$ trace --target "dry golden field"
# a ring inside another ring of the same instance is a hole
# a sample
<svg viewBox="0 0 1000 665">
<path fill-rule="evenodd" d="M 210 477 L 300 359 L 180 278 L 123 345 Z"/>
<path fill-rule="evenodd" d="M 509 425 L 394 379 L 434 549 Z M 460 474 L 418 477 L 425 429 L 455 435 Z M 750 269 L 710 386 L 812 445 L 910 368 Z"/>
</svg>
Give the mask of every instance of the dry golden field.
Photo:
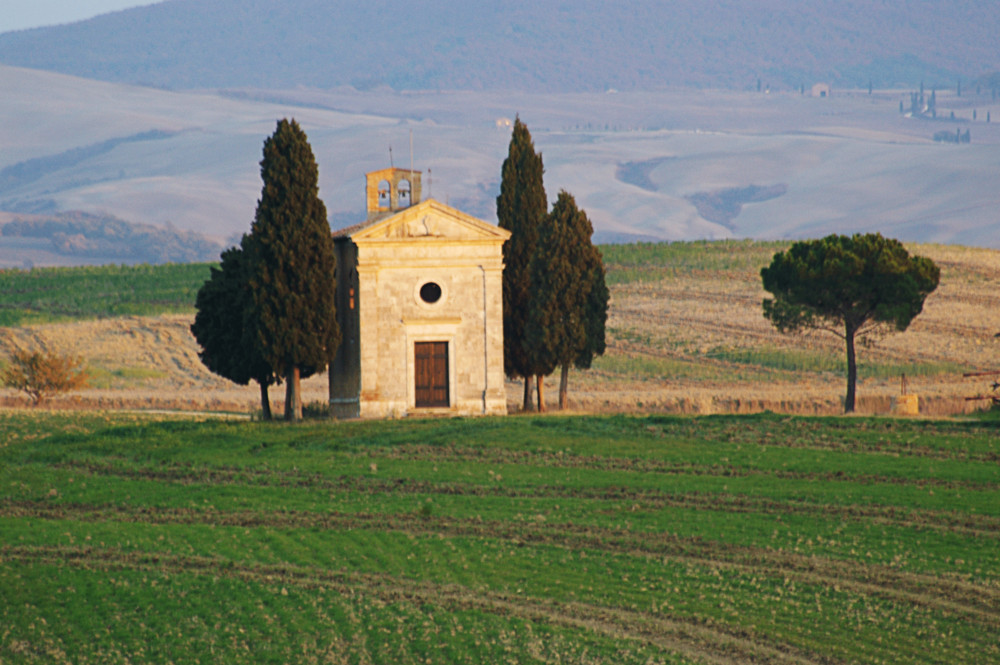
<svg viewBox="0 0 1000 665">
<path fill-rule="evenodd" d="M 758 271 L 782 244 L 734 242 L 605 247 L 612 297 L 608 326 L 608 351 L 590 370 L 570 373 L 570 407 L 577 411 L 718 413 L 768 410 L 793 413 L 839 413 L 845 388 L 842 340 L 828 333 L 781 335 L 761 315 L 762 290 Z M 859 347 L 858 412 L 890 413 L 901 390 L 901 374 L 906 373 L 909 393 L 918 395 L 922 414 L 953 415 L 987 405 L 964 397 L 989 393 L 992 377 L 962 378 L 963 372 L 1000 369 L 1000 261 L 1000 251 L 950 246 L 914 245 L 909 251 L 932 258 L 942 269 L 941 285 L 927 300 L 923 311 L 906 332 L 889 334 L 870 347 Z M 51 407 L 170 409 L 253 412 L 258 406 L 257 386 L 239 387 L 209 373 L 198 360 L 196 344 L 188 330 L 192 315 L 167 315 L 155 317 L 129 317 L 0 329 L 0 358 L 19 347 L 42 348 L 81 355 L 93 370 L 92 388 L 52 399 Z M 317 376 L 304 382 L 306 403 L 325 400 L 326 376 Z M 508 382 L 508 399 L 511 412 L 520 409 L 521 382 Z M 10 389 L 1 390 L 0 398 L 6 406 L 26 405 L 27 400 Z M 558 374 L 546 380 L 546 395 L 553 404 L 557 397 Z M 280 406 L 284 387 L 271 387 L 272 402 Z"/>
</svg>

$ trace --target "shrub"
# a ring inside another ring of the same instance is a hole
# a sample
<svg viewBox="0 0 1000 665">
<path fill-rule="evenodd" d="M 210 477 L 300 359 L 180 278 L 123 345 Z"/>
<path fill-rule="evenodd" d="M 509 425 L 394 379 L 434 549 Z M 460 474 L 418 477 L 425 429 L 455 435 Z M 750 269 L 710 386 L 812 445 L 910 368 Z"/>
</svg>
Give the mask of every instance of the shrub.
<svg viewBox="0 0 1000 665">
<path fill-rule="evenodd" d="M 17 350 L 12 353 L 7 366 L 0 376 L 4 385 L 27 393 L 36 407 L 51 395 L 87 387 L 90 376 L 81 358 L 48 352 Z"/>
<path fill-rule="evenodd" d="M 319 400 L 308 403 L 303 406 L 303 417 L 306 419 L 317 420 L 330 419 L 330 407 L 329 403 Z"/>
</svg>

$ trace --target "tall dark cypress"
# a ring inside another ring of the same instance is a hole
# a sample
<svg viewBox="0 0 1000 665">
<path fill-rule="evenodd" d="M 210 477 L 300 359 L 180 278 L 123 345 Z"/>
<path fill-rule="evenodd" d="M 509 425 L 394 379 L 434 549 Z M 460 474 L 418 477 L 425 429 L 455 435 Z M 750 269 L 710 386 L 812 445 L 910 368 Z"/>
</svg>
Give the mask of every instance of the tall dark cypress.
<svg viewBox="0 0 1000 665">
<path fill-rule="evenodd" d="M 586 343 L 573 363 L 578 369 L 589 369 L 595 356 L 603 355 L 606 349 L 606 325 L 610 295 L 605 278 L 606 273 L 601 252 L 596 246 L 590 245 L 594 255 L 592 272 L 589 277 L 590 289 L 585 308 L 585 324 L 587 332 Z"/>
<path fill-rule="evenodd" d="M 229 248 L 222 253 L 220 266 L 211 268 L 210 277 L 199 290 L 196 299 L 196 316 L 190 328 L 201 348 L 199 356 L 208 370 L 240 385 L 247 385 L 252 379 L 260 385 L 262 416 L 269 420 L 271 416 L 268 387 L 278 380 L 270 365 L 263 357 L 258 334 L 252 294 L 250 290 L 248 264 L 242 246 Z M 244 234 L 243 243 L 248 239 Z"/>
<path fill-rule="evenodd" d="M 547 200 L 543 183 L 544 168 L 541 155 L 536 153 L 528 128 L 518 117 L 515 121 L 507 157 L 503 163 L 500 194 L 497 198 L 497 214 L 500 227 L 508 230 L 513 234 L 503 247 L 505 268 L 503 275 L 504 365 L 507 377 L 523 377 L 525 381 L 523 409 L 531 409 L 531 378 L 534 374 L 530 358 L 524 349 L 525 324 L 532 297 L 530 263 L 535 252 L 538 235 L 538 228 L 547 212 Z"/>
<path fill-rule="evenodd" d="M 527 319 L 524 349 L 536 374 L 542 376 L 549 374 L 557 367 L 562 367 L 559 400 L 560 408 L 566 408 L 569 365 L 578 362 L 589 351 L 603 345 L 603 321 L 600 327 L 600 342 L 596 333 L 599 306 L 589 302 L 599 273 L 603 284 L 603 269 L 599 253 L 591 244 L 592 225 L 586 214 L 578 208 L 573 197 L 565 191 L 561 191 L 554 206 L 539 229 L 538 244 L 530 269 L 534 293 Z M 539 410 L 545 408 L 539 381 Z M 595 294 L 595 299 L 600 300 L 602 294 Z M 593 328 L 595 337 L 590 339 Z"/>
<path fill-rule="evenodd" d="M 301 420 L 302 408 L 299 380 L 303 372 L 322 371 L 336 352 L 340 337 L 335 315 L 335 254 L 325 206 L 318 196 L 318 168 L 306 135 L 294 120 L 280 120 L 273 135 L 265 140 L 261 165 L 262 188 L 247 248 L 251 263 L 250 283 L 258 319 L 258 329 L 264 356 L 276 374 L 286 380 L 285 418 L 289 420 Z"/>
<path fill-rule="evenodd" d="M 578 369 L 589 369 L 595 356 L 603 355 L 606 349 L 606 325 L 610 295 L 606 282 L 602 255 L 599 249 L 591 244 L 593 255 L 592 269 L 589 276 L 584 276 L 589 282 L 589 293 L 584 308 L 584 324 L 586 331 L 586 341 L 573 362 Z M 563 364 L 559 394 L 561 408 L 565 408 L 568 392 L 568 364 Z"/>
</svg>

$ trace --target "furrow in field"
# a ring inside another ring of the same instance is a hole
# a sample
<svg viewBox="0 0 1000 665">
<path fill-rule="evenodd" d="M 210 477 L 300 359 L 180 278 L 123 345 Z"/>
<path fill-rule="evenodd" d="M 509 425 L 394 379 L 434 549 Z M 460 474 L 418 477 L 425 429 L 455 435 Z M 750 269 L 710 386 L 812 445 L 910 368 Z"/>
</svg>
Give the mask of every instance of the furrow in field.
<svg viewBox="0 0 1000 665">
<path fill-rule="evenodd" d="M 447 584 L 422 582 L 386 575 L 346 573 L 293 565 L 246 565 L 219 558 L 183 556 L 166 553 L 125 553 L 114 550 L 58 546 L 54 547 L 0 547 L 0 559 L 31 565 L 73 566 L 103 570 L 130 570 L 182 574 L 207 574 L 230 577 L 261 584 L 276 584 L 332 590 L 347 596 L 374 596 L 387 603 L 431 604 L 451 610 L 471 609 L 558 625 L 640 642 L 699 661 L 716 665 L 736 665 L 740 663 L 759 663 L 763 665 L 834 665 L 841 661 L 769 639 L 748 629 L 706 624 L 696 619 L 578 602 L 565 602 Z"/>
<path fill-rule="evenodd" d="M 1000 587 L 980 585 L 961 580 L 895 570 L 888 567 L 800 554 L 784 550 L 728 544 L 696 538 L 618 528 L 549 523 L 514 523 L 405 514 L 270 512 L 250 512 L 155 508 L 112 505 L 57 504 L 22 502 L 0 504 L 0 516 L 8 517 L 99 522 L 111 521 L 156 524 L 198 524 L 252 528 L 318 528 L 326 530 L 359 529 L 402 532 L 417 535 L 501 539 L 517 546 L 552 546 L 575 550 L 584 549 L 657 559 L 667 558 L 709 568 L 726 568 L 840 589 L 852 589 L 864 595 L 875 595 L 944 612 L 961 614 L 995 630 L 1000 630 Z"/>
<path fill-rule="evenodd" d="M 696 329 L 726 336 L 736 334 L 742 337 L 748 337 L 773 339 L 774 333 L 767 329 L 757 325 L 743 324 L 722 320 L 710 314 L 702 316 L 674 313 L 670 314 L 668 320 L 662 311 L 662 303 L 650 303 L 645 305 L 621 306 L 617 307 L 616 314 L 627 320 L 636 321 L 644 321 L 653 316 L 668 322 L 671 327 L 685 330 L 689 336 L 698 337 L 690 334 Z"/>
<path fill-rule="evenodd" d="M 652 459 L 622 458 L 593 455 L 566 455 L 536 451 L 519 451 L 495 448 L 442 445 L 405 444 L 398 446 L 364 450 L 358 456 L 407 459 L 481 459 L 488 462 L 529 464 L 541 466 L 591 468 L 598 469 L 622 469 L 640 472 L 657 472 L 672 473 L 680 466 L 686 464 Z M 739 439 L 739 443 L 774 448 L 788 448 L 802 450 L 843 451 L 860 452 L 896 457 L 907 457 L 984 462 L 1000 462 L 1000 453 L 937 448 L 912 444 L 898 444 L 886 441 L 873 443 L 851 439 L 842 440 L 832 439 L 825 440 L 814 437 L 778 436 L 766 436 L 753 439 L 747 438 Z M 647 434 L 664 436 L 663 432 L 652 423 L 646 429 Z M 725 466 L 731 473 L 739 473 L 740 468 Z M 781 473 L 781 470 L 768 470 L 759 473 Z M 693 468 L 707 468 L 701 466 L 687 465 Z M 746 431 L 733 433 L 744 435 Z"/>
<path fill-rule="evenodd" d="M 254 471 L 230 469 L 216 469 L 195 472 L 185 468 L 124 468 L 101 465 L 76 463 L 58 465 L 94 475 L 154 480 L 181 484 L 307 487 L 346 493 L 488 496 L 515 498 L 561 498 L 585 500 L 617 501 L 634 504 L 640 511 L 656 511 L 668 508 L 683 508 L 743 513 L 790 514 L 846 519 L 867 519 L 879 524 L 923 528 L 1000 540 L 1000 516 L 914 509 L 891 506 L 794 502 L 728 493 L 676 493 L 653 489 L 638 489 L 624 486 L 572 487 L 553 485 L 512 486 L 377 478 L 370 476 L 344 476 L 333 478 L 293 471 Z M 842 476 L 835 474 L 793 474 L 795 479 L 859 482 L 863 483 L 892 482 L 899 479 Z M 728 468 L 709 468 L 701 471 L 680 470 L 676 472 L 692 475 L 745 476 L 749 473 L 729 472 Z M 915 483 L 919 486 L 941 486 L 934 483 Z"/>
</svg>

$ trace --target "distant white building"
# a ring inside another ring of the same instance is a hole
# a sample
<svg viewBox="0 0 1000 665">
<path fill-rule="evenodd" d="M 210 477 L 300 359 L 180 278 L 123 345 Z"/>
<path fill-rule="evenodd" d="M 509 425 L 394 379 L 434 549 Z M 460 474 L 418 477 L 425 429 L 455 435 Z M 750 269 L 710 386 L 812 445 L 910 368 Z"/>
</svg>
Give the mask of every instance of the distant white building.
<svg viewBox="0 0 1000 665">
<path fill-rule="evenodd" d="M 811 96 L 818 98 L 825 98 L 831 96 L 831 86 L 826 83 L 815 83 L 811 89 Z"/>
</svg>

